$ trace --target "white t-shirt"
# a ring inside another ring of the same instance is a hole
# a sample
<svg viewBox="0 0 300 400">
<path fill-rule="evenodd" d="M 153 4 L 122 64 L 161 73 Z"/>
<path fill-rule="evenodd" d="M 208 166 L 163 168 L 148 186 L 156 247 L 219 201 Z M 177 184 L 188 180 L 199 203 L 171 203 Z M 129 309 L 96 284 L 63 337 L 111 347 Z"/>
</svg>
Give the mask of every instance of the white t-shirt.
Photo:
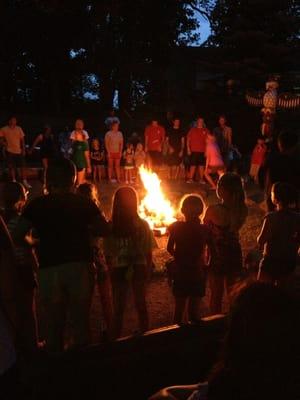
<svg viewBox="0 0 300 400">
<path fill-rule="evenodd" d="M 0 137 L 4 137 L 6 141 L 7 145 L 7 148 L 6 148 L 9 153 L 17 154 L 21 154 L 22 152 L 21 141 L 24 137 L 25 135 L 21 127 L 17 126 L 13 128 L 7 125 L 7 126 L 2 127 L 0 131 Z"/>
<path fill-rule="evenodd" d="M 123 135 L 120 131 L 114 132 L 116 131 L 108 131 L 105 136 L 105 143 L 106 149 L 108 153 L 117 153 L 122 152 L 123 144 Z"/>
<path fill-rule="evenodd" d="M 82 130 L 82 134 L 83 134 L 85 140 L 88 140 L 89 138 L 88 132 L 86 130 Z M 76 130 L 73 130 L 70 135 L 70 139 L 73 140 L 75 140 L 76 136 Z"/>
</svg>

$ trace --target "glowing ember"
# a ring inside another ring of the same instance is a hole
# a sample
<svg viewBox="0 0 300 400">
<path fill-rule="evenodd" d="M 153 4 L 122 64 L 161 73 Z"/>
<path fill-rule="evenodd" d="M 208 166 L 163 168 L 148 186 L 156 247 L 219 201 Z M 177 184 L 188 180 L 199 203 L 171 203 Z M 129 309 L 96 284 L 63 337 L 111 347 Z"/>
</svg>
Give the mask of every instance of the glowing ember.
<svg viewBox="0 0 300 400">
<path fill-rule="evenodd" d="M 145 189 L 146 191 L 146 195 L 142 200 L 139 207 L 139 212 L 140 216 L 148 222 L 151 229 L 163 229 L 162 235 L 166 232 L 165 226 L 168 226 L 175 221 L 175 210 L 171 205 L 170 201 L 166 199 L 164 194 L 160 186 L 161 182 L 156 173 L 146 169 L 143 165 L 139 169 L 139 173 Z"/>
</svg>

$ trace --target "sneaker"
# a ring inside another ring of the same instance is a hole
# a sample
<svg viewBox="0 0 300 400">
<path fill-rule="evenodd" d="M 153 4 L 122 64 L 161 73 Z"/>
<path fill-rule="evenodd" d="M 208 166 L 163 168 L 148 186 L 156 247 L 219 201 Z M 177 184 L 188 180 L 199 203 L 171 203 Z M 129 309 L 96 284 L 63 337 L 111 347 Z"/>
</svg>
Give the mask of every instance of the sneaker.
<svg viewBox="0 0 300 400">
<path fill-rule="evenodd" d="M 26 178 L 24 181 L 23 179 L 23 185 L 24 185 L 26 189 L 30 189 L 33 187 L 27 182 Z"/>
</svg>

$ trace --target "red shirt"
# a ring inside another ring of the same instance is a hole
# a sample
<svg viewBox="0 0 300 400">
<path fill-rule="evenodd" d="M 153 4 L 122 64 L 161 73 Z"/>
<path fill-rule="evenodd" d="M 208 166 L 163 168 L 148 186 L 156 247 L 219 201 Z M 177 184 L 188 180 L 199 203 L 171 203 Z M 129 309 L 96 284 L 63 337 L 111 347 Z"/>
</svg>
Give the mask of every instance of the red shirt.
<svg viewBox="0 0 300 400">
<path fill-rule="evenodd" d="M 256 145 L 253 151 L 251 160 L 251 164 L 253 164 L 261 166 L 263 163 L 265 158 L 266 150 L 266 146 Z"/>
<path fill-rule="evenodd" d="M 206 148 L 206 139 L 208 132 L 209 132 L 207 128 L 197 128 L 195 127 L 190 129 L 187 136 L 187 140 L 191 152 L 205 152 Z"/>
<path fill-rule="evenodd" d="M 165 128 L 159 125 L 157 126 L 148 125 L 145 130 L 145 135 L 147 150 L 150 151 L 157 151 L 161 152 L 162 150 L 162 145 L 165 139 Z"/>
</svg>

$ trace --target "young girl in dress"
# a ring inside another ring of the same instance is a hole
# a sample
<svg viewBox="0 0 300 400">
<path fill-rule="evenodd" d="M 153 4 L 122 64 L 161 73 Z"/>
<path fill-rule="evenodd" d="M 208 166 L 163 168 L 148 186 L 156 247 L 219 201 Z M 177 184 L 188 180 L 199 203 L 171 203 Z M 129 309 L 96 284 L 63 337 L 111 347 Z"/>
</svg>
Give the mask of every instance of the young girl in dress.
<svg viewBox="0 0 300 400">
<path fill-rule="evenodd" d="M 132 287 L 134 300 L 138 316 L 140 333 L 148 330 L 149 326 L 149 320 L 146 302 L 146 284 L 151 272 L 152 264 L 152 250 L 155 243 L 152 232 L 149 227 L 148 223 L 140 218 L 138 214 L 138 200 L 136 191 L 131 187 L 121 187 L 115 192 L 113 200 L 111 224 L 111 235 L 104 239 L 104 250 L 106 259 L 111 273 L 114 304 L 114 337 L 120 337 L 122 330 L 124 312 L 126 307 L 128 293 L 130 286 Z"/>
<path fill-rule="evenodd" d="M 78 186 L 85 182 L 86 174 L 91 174 L 91 166 L 89 148 L 88 144 L 82 132 L 78 131 L 74 131 L 74 140 L 72 146 L 72 155 L 71 159 L 74 163 L 76 167 L 77 171 L 77 186 Z"/>
<path fill-rule="evenodd" d="M 101 148 L 100 141 L 97 139 L 93 139 L 91 143 L 91 147 L 90 154 L 92 170 L 93 179 L 96 183 L 96 181 L 100 182 L 104 165 L 105 157 L 105 155 L 104 150 L 103 152 Z"/>
<path fill-rule="evenodd" d="M 98 290 L 99 290 L 102 309 L 107 331 L 108 337 L 110 337 L 112 333 L 112 322 L 113 314 L 112 295 L 111 282 L 107 265 L 104 255 L 103 250 L 103 241 L 100 237 L 92 239 L 92 244 L 94 259 L 94 264 L 96 271 L 96 281 L 98 285 Z M 97 188 L 94 184 L 90 183 L 84 183 L 77 188 L 77 193 L 93 201 L 100 210 L 99 194 Z"/>
<path fill-rule="evenodd" d="M 181 211 L 186 221 L 177 221 L 168 228 L 170 233 L 167 250 L 174 258 L 173 285 L 173 292 L 175 299 L 175 304 L 174 323 L 180 323 L 184 322 L 184 315 L 187 304 L 188 306 L 188 319 L 192 321 L 200 320 L 200 306 L 202 298 L 205 296 L 207 262 L 206 251 L 207 247 L 212 254 L 213 250 L 213 243 L 211 231 L 207 226 L 201 224 L 200 217 L 203 211 L 204 206 L 203 201 L 200 195 L 189 195 L 184 197 L 181 203 Z"/>
<path fill-rule="evenodd" d="M 134 161 L 134 149 L 133 144 L 129 143 L 126 144 L 126 149 L 123 154 L 123 157 L 125 162 L 124 166 L 125 176 L 125 180 L 126 184 L 130 183 L 131 184 L 133 183 L 133 179 Z"/>
<path fill-rule="evenodd" d="M 208 132 L 207 134 L 206 147 L 206 166 L 205 170 L 204 175 L 206 179 L 211 186 L 212 189 L 216 190 L 216 185 L 211 176 L 211 174 L 217 173 L 219 177 L 225 172 L 225 167 L 218 144 L 216 138 L 212 133 Z"/>
<path fill-rule="evenodd" d="M 211 294 L 210 308 L 212 314 L 217 314 L 222 312 L 222 305 L 224 290 L 225 286 L 228 295 L 240 275 L 243 267 L 241 246 L 239 240 L 239 232 L 246 220 L 248 211 L 245 202 L 245 195 L 241 178 L 237 174 L 231 173 L 226 173 L 220 177 L 217 186 L 217 195 L 221 203 L 209 206 L 205 212 L 204 221 L 211 229 L 213 234 L 215 251 L 214 257 L 212 257 L 209 273 L 209 279 Z"/>
</svg>

